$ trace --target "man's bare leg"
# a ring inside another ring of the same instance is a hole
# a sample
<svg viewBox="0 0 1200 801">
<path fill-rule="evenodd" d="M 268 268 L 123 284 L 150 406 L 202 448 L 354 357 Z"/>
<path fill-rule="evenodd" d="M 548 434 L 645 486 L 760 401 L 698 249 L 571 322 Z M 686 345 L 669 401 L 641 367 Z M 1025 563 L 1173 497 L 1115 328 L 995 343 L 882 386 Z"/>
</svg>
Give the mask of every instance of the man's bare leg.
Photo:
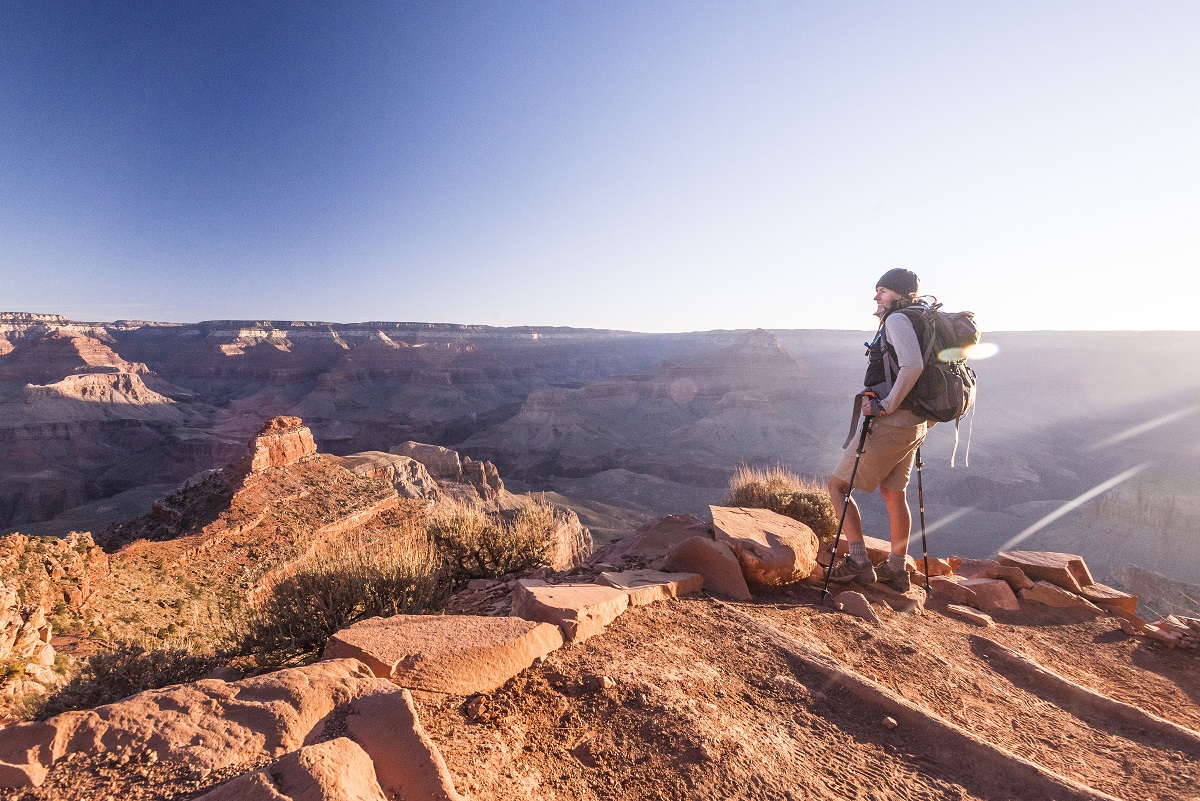
<svg viewBox="0 0 1200 801">
<path fill-rule="evenodd" d="M 905 490 L 892 490 L 880 486 L 880 492 L 886 507 L 889 523 L 889 530 L 892 555 L 902 557 L 907 554 L 912 522 L 911 512 L 907 503 Z"/>
<path fill-rule="evenodd" d="M 846 498 L 850 490 L 848 482 L 835 477 L 830 479 L 828 490 L 836 513 L 840 519 L 844 512 L 845 515 L 842 531 L 848 542 L 863 542 L 863 535 L 860 512 L 852 496 L 849 500 L 848 508 L 844 511 Z"/>
</svg>

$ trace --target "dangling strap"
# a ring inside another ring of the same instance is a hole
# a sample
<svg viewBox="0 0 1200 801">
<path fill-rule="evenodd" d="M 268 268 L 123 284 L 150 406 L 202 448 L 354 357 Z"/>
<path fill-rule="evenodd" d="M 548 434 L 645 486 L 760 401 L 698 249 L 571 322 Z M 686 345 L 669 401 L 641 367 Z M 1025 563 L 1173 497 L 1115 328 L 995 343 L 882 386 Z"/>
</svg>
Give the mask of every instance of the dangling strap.
<svg viewBox="0 0 1200 801">
<path fill-rule="evenodd" d="M 968 437 L 964 458 L 964 466 L 969 468 L 969 452 L 971 439 L 973 431 L 973 421 L 976 407 L 972 405 L 969 424 Z M 954 445 L 950 464 L 952 468 L 955 466 L 955 460 L 959 439 L 959 426 L 961 418 L 957 418 L 956 420 Z M 976 403 L 978 395 L 976 391 Z"/>
</svg>

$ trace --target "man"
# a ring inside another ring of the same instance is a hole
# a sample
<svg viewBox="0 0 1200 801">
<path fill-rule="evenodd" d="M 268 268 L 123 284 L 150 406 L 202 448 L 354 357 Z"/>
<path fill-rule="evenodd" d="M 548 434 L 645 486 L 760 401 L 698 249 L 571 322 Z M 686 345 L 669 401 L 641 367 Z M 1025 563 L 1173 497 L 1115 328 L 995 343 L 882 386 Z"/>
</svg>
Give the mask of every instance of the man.
<svg viewBox="0 0 1200 801">
<path fill-rule="evenodd" d="M 860 512 L 852 497 L 846 505 L 856 454 L 855 444 L 848 445 L 830 480 L 828 489 L 838 515 L 845 515 L 843 527 L 850 554 L 833 568 L 829 579 L 834 582 L 884 583 L 902 593 L 912 585 L 905 565 L 912 519 L 905 495 L 916 453 L 926 434 L 927 422 L 904 407 L 904 400 L 915 385 L 924 367 L 920 340 L 910 317 L 899 311 L 915 302 L 919 292 L 919 278 L 914 272 L 898 268 L 887 271 L 877 282 L 875 315 L 882 321 L 868 352 L 869 360 L 864 388 L 876 396 L 863 399 L 861 413 L 870 417 L 870 428 L 854 479 L 854 489 L 872 493 L 878 487 L 888 514 L 891 547 L 888 560 L 872 566 L 864 544 Z"/>
</svg>

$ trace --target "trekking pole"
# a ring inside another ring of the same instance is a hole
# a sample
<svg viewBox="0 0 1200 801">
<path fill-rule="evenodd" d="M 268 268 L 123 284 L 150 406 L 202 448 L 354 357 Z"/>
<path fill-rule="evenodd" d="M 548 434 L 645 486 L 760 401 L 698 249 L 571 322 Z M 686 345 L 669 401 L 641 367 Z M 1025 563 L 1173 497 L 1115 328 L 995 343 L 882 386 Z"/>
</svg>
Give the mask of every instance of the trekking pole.
<svg viewBox="0 0 1200 801">
<path fill-rule="evenodd" d="M 850 503 L 851 494 L 860 459 L 865 448 L 865 443 L 873 421 L 873 416 L 864 416 L 864 422 L 856 453 L 855 460 L 843 503 L 843 508 L 831 553 L 829 564 L 826 569 L 825 578 L 820 601 L 823 603 L 828 595 L 828 588 L 844 523 Z"/>
<path fill-rule="evenodd" d="M 929 566 L 927 550 L 927 543 L 925 525 L 925 515 L 923 495 L 922 469 L 923 463 L 920 447 L 917 448 L 916 455 L 916 460 L 918 479 L 919 513 L 921 528 L 923 557 L 924 563 L 925 582 L 924 587 L 927 593 L 931 593 L 932 589 L 929 580 Z"/>
</svg>

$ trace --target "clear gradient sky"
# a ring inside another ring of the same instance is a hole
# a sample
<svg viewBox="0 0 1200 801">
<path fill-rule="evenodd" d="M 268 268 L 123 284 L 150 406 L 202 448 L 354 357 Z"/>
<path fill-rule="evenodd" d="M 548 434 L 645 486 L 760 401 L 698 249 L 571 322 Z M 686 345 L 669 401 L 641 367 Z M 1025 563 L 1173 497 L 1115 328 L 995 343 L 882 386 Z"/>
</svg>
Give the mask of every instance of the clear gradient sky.
<svg viewBox="0 0 1200 801">
<path fill-rule="evenodd" d="M 911 267 L 949 307 L 974 309 L 984 329 L 1198 329 L 1200 321 L 1200 3 L 1102 0 L 1015 2 L 653 2 L 156 2 L 9 0 L 0 5 L 0 310 L 56 312 L 82 320 L 147 319 L 182 322 L 209 319 L 407 320 L 677 331 L 723 328 L 871 328 L 874 282 L 890 266 Z"/>
</svg>

